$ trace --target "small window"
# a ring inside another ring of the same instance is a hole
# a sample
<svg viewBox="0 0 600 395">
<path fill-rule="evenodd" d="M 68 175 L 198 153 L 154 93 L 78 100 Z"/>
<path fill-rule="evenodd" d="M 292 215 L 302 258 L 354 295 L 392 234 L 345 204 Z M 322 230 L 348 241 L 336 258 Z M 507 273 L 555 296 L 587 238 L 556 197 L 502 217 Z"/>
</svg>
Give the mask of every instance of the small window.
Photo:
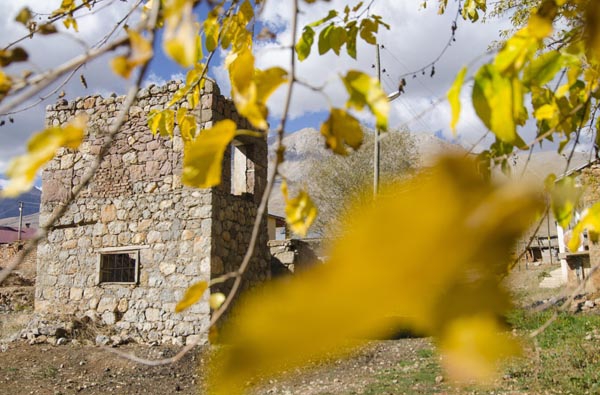
<svg viewBox="0 0 600 395">
<path fill-rule="evenodd" d="M 100 255 L 99 280 L 100 283 L 137 283 L 138 279 L 138 267 L 139 255 L 138 251 L 129 251 L 127 252 L 117 252 L 103 253 Z"/>
</svg>

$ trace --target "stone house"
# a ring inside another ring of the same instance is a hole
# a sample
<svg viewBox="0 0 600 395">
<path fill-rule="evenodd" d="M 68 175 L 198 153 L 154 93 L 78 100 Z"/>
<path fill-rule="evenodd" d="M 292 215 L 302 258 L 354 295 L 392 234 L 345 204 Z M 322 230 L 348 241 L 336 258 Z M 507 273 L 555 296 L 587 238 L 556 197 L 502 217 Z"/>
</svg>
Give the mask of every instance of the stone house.
<svg viewBox="0 0 600 395">
<path fill-rule="evenodd" d="M 586 234 L 582 241 L 579 250 L 574 252 L 568 251 L 566 244 L 567 240 L 570 236 L 570 229 L 563 229 L 557 224 L 557 229 L 563 281 L 570 287 L 576 287 L 585 279 L 587 279 L 586 287 L 585 291 L 594 292 L 600 290 L 600 271 L 595 272 L 592 277 L 588 279 L 592 274 L 595 267 L 600 266 L 600 243 L 594 243 L 589 240 Z M 580 205 L 576 212 L 570 228 L 580 219 L 585 210 L 600 201 L 600 163 L 596 160 L 584 165 L 569 172 L 568 175 L 576 175 L 578 183 L 583 189 L 583 194 Z"/>
<path fill-rule="evenodd" d="M 93 181 L 82 194 L 69 205 L 66 215 L 52 227 L 47 240 L 38 246 L 35 309 L 41 315 L 67 314 L 78 317 L 87 316 L 113 327 L 119 334 L 139 341 L 182 344 L 199 337 L 206 339 L 210 313 L 207 297 L 183 313 L 174 313 L 175 306 L 189 285 L 201 280 L 207 281 L 238 267 L 246 251 L 258 205 L 266 184 L 267 168 L 267 139 L 248 138 L 234 141 L 224 155 L 222 185 L 209 189 L 192 189 L 181 184 L 183 142 L 177 130 L 173 139 L 153 136 L 147 126 L 146 116 L 151 109 L 162 109 L 180 86 L 180 82 L 170 82 L 164 86 L 151 86 L 140 91 L 125 124 L 112 145 Z M 46 125 L 60 125 L 81 112 L 90 114 L 88 135 L 78 151 L 61 150 L 43 171 L 40 223 L 44 224 L 52 210 L 67 199 L 100 149 L 104 132 L 117 115 L 124 98 L 92 96 L 68 102 L 64 100 L 47 108 Z M 194 112 L 202 128 L 210 127 L 213 122 L 226 118 L 234 120 L 240 128 L 250 128 L 248 122 L 237 114 L 231 101 L 223 97 L 213 81 L 207 81 L 201 96 L 201 107 Z M 270 275 L 266 219 L 263 222 L 256 249 L 243 287 L 267 280 Z M 231 284 L 225 284 L 216 290 L 226 291 Z"/>
</svg>

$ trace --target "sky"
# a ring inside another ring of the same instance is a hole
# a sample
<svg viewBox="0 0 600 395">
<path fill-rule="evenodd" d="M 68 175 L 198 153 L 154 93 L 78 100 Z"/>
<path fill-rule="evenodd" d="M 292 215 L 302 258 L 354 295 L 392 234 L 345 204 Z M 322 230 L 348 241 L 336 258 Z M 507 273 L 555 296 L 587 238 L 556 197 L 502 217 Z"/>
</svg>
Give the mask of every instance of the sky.
<svg viewBox="0 0 600 395">
<path fill-rule="evenodd" d="M 380 31 L 379 37 L 383 88 L 389 93 L 395 92 L 401 75 L 406 75 L 406 93 L 392 103 L 389 127 L 407 129 L 416 133 L 432 133 L 450 140 L 454 139 L 469 147 L 486 132 L 469 103 L 470 87 L 464 88 L 462 94 L 463 109 L 456 138 L 449 129 L 450 109 L 446 102 L 434 107 L 431 104 L 444 97 L 460 68 L 469 63 L 469 75 L 475 72 L 478 64 L 491 58 L 484 55 L 490 43 L 497 39 L 499 30 L 509 26 L 509 22 L 504 20 L 473 24 L 459 18 L 455 40 L 435 65 L 435 75 L 431 78 L 431 66 L 422 72 L 416 72 L 440 56 L 451 35 L 451 28 L 458 6 L 457 1 L 451 1 L 445 15 L 437 15 L 436 1 L 430 0 L 428 9 L 420 8 L 421 0 L 375 0 L 370 10 L 372 14 L 380 14 L 392 29 Z M 328 98 L 300 86 L 295 87 L 287 130 L 291 132 L 307 127 L 317 128 L 326 117 L 329 106 L 343 107 L 347 96 L 339 77 L 351 69 L 359 69 L 375 75 L 376 48 L 359 40 L 357 61 L 345 55 L 338 57 L 331 53 L 319 57 L 314 49 L 312 56 L 297 66 L 297 74 L 301 80 L 313 86 L 324 86 Z M 40 98 L 56 88 L 56 84 L 21 106 L 33 108 L 10 115 L 14 122 L 10 122 L 8 116 L 0 117 L 5 123 L 0 129 L 0 173 L 4 171 L 11 157 L 24 152 L 27 141 L 33 132 L 43 129 L 45 107 L 56 102 L 59 91 L 64 90 L 66 100 L 94 94 L 108 96 L 112 93 L 124 94 L 129 83 L 111 72 L 108 63 L 115 53 L 110 53 L 84 66 L 72 79 L 46 100 L 38 104 Z M 55 67 L 96 44 L 129 12 L 135 1 L 99 0 L 94 12 L 83 11 L 78 19 L 80 32 L 75 34 L 60 27 L 60 34 L 27 39 L 20 43 L 30 54 L 29 62 L 6 68 L 10 74 L 26 69 L 36 71 Z M 291 1 L 267 0 L 264 8 L 258 16 L 259 23 L 278 33 L 275 41 L 256 43 L 257 67 L 280 66 L 289 70 L 289 46 L 292 42 L 290 27 Z M 0 0 L 0 48 L 27 34 L 26 28 L 13 21 L 22 6 L 28 6 L 43 19 L 58 6 L 61 0 Z M 161 84 L 173 78 L 182 78 L 186 72 L 166 58 L 157 47 L 157 57 L 153 60 L 145 84 Z M 330 0 L 308 4 L 300 2 L 300 27 L 321 18 L 331 9 L 342 10 L 346 4 L 355 5 L 354 1 Z M 229 96 L 230 85 L 224 67 L 224 53 L 213 59 L 209 75 L 217 81 L 224 95 Z M 285 88 L 280 88 L 269 101 L 271 125 L 276 126 L 281 116 Z M 366 112 L 357 115 L 367 125 L 373 125 L 372 117 Z M 88 85 L 86 89 L 80 82 L 79 74 L 84 75 Z M 128 24 L 134 25 L 139 15 L 134 13 Z"/>
</svg>

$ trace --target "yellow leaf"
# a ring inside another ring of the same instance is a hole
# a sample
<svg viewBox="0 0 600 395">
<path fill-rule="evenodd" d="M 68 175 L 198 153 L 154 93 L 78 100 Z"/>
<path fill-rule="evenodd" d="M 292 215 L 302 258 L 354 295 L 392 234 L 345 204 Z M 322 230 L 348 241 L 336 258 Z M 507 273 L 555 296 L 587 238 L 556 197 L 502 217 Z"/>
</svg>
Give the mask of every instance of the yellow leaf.
<svg viewBox="0 0 600 395">
<path fill-rule="evenodd" d="M 162 116 L 162 112 L 158 110 L 154 109 L 149 111 L 147 122 L 148 122 L 148 126 L 150 129 L 153 135 L 155 135 L 158 131 Z"/>
<path fill-rule="evenodd" d="M 287 81 L 287 71 L 279 67 L 274 67 L 264 70 L 256 69 L 254 79 L 257 89 L 257 101 L 261 103 L 265 104 L 274 91 L 282 84 Z"/>
<path fill-rule="evenodd" d="M 28 23 L 31 19 L 32 17 L 32 13 L 31 11 L 28 7 L 24 6 L 19 12 L 15 18 L 15 21 L 19 22 L 27 27 Z"/>
<path fill-rule="evenodd" d="M 585 211 L 582 218 L 573 229 L 572 235 L 568 243 L 568 247 L 570 251 L 574 252 L 578 250 L 584 231 L 587 230 L 589 237 L 592 242 L 597 242 L 600 231 L 600 203 L 596 203 L 590 208 Z"/>
<path fill-rule="evenodd" d="M 244 1 L 240 7 L 239 12 L 241 23 L 241 24 L 245 26 L 246 25 L 254 18 L 254 11 L 251 4 L 248 0 L 244 0 Z"/>
<path fill-rule="evenodd" d="M 585 16 L 586 20 L 585 27 L 586 32 L 585 36 L 587 41 L 587 46 L 590 48 L 592 56 L 596 62 L 600 59 L 600 9 L 595 2 L 589 2 L 585 9 L 586 13 Z"/>
<path fill-rule="evenodd" d="M 224 294 L 219 292 L 215 293 L 210 294 L 209 303 L 211 309 L 216 310 L 223 304 L 226 298 Z"/>
<path fill-rule="evenodd" d="M 583 191 L 581 187 L 577 185 L 575 178 L 571 176 L 564 177 L 555 182 L 551 182 L 556 178 L 552 173 L 545 181 L 546 187 L 551 197 L 551 208 L 555 218 L 561 227 L 567 228 L 573 217 L 574 211 L 578 204 Z"/>
<path fill-rule="evenodd" d="M 213 395 L 236 395 L 250 390 L 246 385 L 316 360 L 340 357 L 362 343 L 360 339 L 392 335 L 402 329 L 409 329 L 444 340 L 450 345 L 447 349 L 456 352 L 463 346 L 469 348 L 459 355 L 458 362 L 465 364 L 471 358 L 488 363 L 500 355 L 498 350 L 512 347 L 505 337 L 488 335 L 497 328 L 491 319 L 505 313 L 508 306 L 507 297 L 498 281 L 500 274 L 505 272 L 517 239 L 530 225 L 541 205 L 538 194 L 515 184 L 491 185 L 477 173 L 476 164 L 463 158 L 446 158 L 427 172 L 385 189 L 371 205 L 352 207 L 341 237 L 329 248 L 329 260 L 283 281 L 270 281 L 257 291 L 243 295 L 235 314 L 222 326 L 221 337 L 227 348 L 219 350 L 211 361 L 208 378 L 209 393 Z M 475 344 L 467 344 L 451 334 L 467 325 L 473 325 Z M 482 342 L 481 338 L 499 341 L 493 344 Z M 488 355 L 486 348 L 493 348 Z"/>
<path fill-rule="evenodd" d="M 128 61 L 127 57 L 121 55 L 117 56 L 111 60 L 111 67 L 114 73 L 124 78 L 129 78 L 133 69 Z"/>
<path fill-rule="evenodd" d="M 134 67 L 145 64 L 147 62 L 152 58 L 153 54 L 152 46 L 150 42 L 143 37 L 140 33 L 132 29 L 128 29 L 127 32 L 129 37 L 131 49 L 131 54 L 129 58 L 129 61 Z"/>
<path fill-rule="evenodd" d="M 171 107 L 185 97 L 188 101 L 191 108 L 195 108 L 199 104 L 200 96 L 200 90 L 203 89 L 205 81 L 204 77 L 206 65 L 198 63 L 193 68 L 189 70 L 186 76 L 186 82 L 185 86 L 174 93 L 172 98 L 167 105 L 167 107 Z"/>
<path fill-rule="evenodd" d="M 177 304 L 175 308 L 175 312 L 180 312 L 187 309 L 199 301 L 208 287 L 207 281 L 201 281 L 194 284 L 187 289 L 184 296 Z"/>
<path fill-rule="evenodd" d="M 555 103 L 551 103 L 553 104 L 546 104 L 535 110 L 534 115 L 536 119 L 540 121 L 543 120 L 549 120 L 554 118 L 558 116 L 559 115 L 559 111 Z"/>
<path fill-rule="evenodd" d="M 12 85 L 12 81 L 10 77 L 1 70 L 0 71 L 0 101 L 10 92 Z"/>
<path fill-rule="evenodd" d="M 359 71 L 351 70 L 347 74 L 342 80 L 350 96 L 347 102 L 347 107 L 361 110 L 367 105 L 371 111 L 375 115 L 376 121 L 376 126 L 382 130 L 387 130 L 388 117 L 390 106 L 387 96 L 382 89 L 378 80 L 366 74 Z"/>
<path fill-rule="evenodd" d="M 458 74 L 447 95 L 451 108 L 452 113 L 451 128 L 454 135 L 456 135 L 456 126 L 458 122 L 461 108 L 460 98 L 460 94 L 464 80 L 467 71 L 467 67 L 463 67 Z"/>
<path fill-rule="evenodd" d="M 363 140 L 363 133 L 359 121 L 342 109 L 333 108 L 328 119 L 322 124 L 320 129 L 321 133 L 325 138 L 327 147 L 337 154 L 344 155 L 348 153 L 345 145 L 348 145 L 354 149 L 358 149 L 361 145 Z"/>
<path fill-rule="evenodd" d="M 199 26 L 194 20 L 194 15 L 192 10 L 193 6 L 193 1 L 187 1 L 180 17 L 178 20 L 167 19 L 167 24 L 164 35 L 163 46 L 164 51 L 174 60 L 183 67 L 191 67 L 197 62 L 199 57 L 198 36 Z"/>
<path fill-rule="evenodd" d="M 218 47 L 219 28 L 218 17 L 218 13 L 213 10 L 208 15 L 204 22 L 204 26 L 205 40 L 206 49 L 210 52 L 214 51 Z"/>
<path fill-rule="evenodd" d="M 68 16 L 64 17 L 63 22 L 64 25 L 68 30 L 71 26 L 75 32 L 78 32 L 78 26 L 77 21 L 70 15 L 66 15 Z"/>
<path fill-rule="evenodd" d="M 553 30 L 552 21 L 545 17 L 536 14 L 532 14 L 528 22 L 527 28 L 529 32 L 529 34 L 539 40 L 542 40 L 547 37 L 551 34 Z"/>
<path fill-rule="evenodd" d="M 157 110 L 150 110 L 148 117 L 148 125 L 151 131 L 155 136 L 157 132 L 161 134 L 160 135 L 165 137 L 168 136 L 172 137 L 174 132 L 175 112 L 169 109 L 166 109 L 161 111 Z"/>
<path fill-rule="evenodd" d="M 518 354 L 519 348 L 514 339 L 499 326 L 497 319 L 489 315 L 477 315 L 473 316 L 462 317 L 453 321 L 443 334 L 439 347 L 442 355 L 442 364 L 453 379 L 463 383 L 478 382 L 487 382 L 494 378 L 498 368 L 497 364 L 499 360 Z"/>
<path fill-rule="evenodd" d="M 177 112 L 176 116 L 182 138 L 185 141 L 189 141 L 193 140 L 196 134 L 197 123 L 195 117 L 187 113 L 187 109 L 181 107 Z"/>
<path fill-rule="evenodd" d="M 53 158 L 57 150 L 62 147 L 76 149 L 80 144 L 84 136 L 88 116 L 80 115 L 62 127 L 52 127 L 44 130 L 34 135 L 28 143 L 28 152 L 21 156 L 14 158 L 9 164 L 6 174 L 9 178 L 9 183 L 2 192 L 2 197 L 15 197 L 31 188 L 37 172 L 41 167 Z"/>
<path fill-rule="evenodd" d="M 118 56 L 112 59 L 111 66 L 114 72 L 118 75 L 124 78 L 129 78 L 133 69 L 136 67 L 144 64 L 152 58 L 153 52 L 150 42 L 143 37 L 140 33 L 132 29 L 127 29 L 128 37 L 129 35 L 130 52 L 128 56 Z"/>
<path fill-rule="evenodd" d="M 268 111 L 266 103 L 271 94 L 283 83 L 287 80 L 287 72 L 281 68 L 275 67 L 263 71 L 254 69 L 254 56 L 248 47 L 238 52 L 233 52 L 227 57 L 226 64 L 228 65 L 232 87 L 232 97 L 238 111 L 241 115 L 245 117 L 258 129 L 266 129 L 268 126 L 267 121 Z"/>
<path fill-rule="evenodd" d="M 163 114 L 161 121 L 159 125 L 159 131 L 162 136 L 167 137 L 165 136 L 173 137 L 175 117 L 175 111 L 168 109 L 162 111 L 162 116 Z"/>
<path fill-rule="evenodd" d="M 194 140 L 185 144 L 184 149 L 184 158 L 182 178 L 183 183 L 189 186 L 200 188 L 209 188 L 218 185 L 221 180 L 223 155 L 226 149 L 235 136 L 237 126 L 232 120 L 224 120 L 218 122 L 210 129 L 201 130 Z"/>
<path fill-rule="evenodd" d="M 286 206 L 285 208 L 286 220 L 292 231 L 303 237 L 308 233 L 308 230 L 316 218 L 317 214 L 317 209 L 307 193 L 305 191 L 301 190 L 295 198 L 290 199 L 288 196 L 288 192 L 287 183 L 283 180 L 281 188 L 285 200 Z"/>
</svg>

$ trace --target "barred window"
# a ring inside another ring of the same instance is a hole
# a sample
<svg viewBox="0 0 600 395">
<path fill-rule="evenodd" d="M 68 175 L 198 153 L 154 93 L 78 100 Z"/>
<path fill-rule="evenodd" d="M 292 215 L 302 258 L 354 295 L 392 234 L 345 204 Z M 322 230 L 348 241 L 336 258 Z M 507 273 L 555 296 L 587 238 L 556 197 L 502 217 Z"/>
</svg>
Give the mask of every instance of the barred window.
<svg viewBox="0 0 600 395">
<path fill-rule="evenodd" d="M 100 254 L 99 271 L 99 283 L 137 283 L 138 279 L 139 255 L 138 251 L 116 251 L 114 252 L 107 252 Z"/>
</svg>

